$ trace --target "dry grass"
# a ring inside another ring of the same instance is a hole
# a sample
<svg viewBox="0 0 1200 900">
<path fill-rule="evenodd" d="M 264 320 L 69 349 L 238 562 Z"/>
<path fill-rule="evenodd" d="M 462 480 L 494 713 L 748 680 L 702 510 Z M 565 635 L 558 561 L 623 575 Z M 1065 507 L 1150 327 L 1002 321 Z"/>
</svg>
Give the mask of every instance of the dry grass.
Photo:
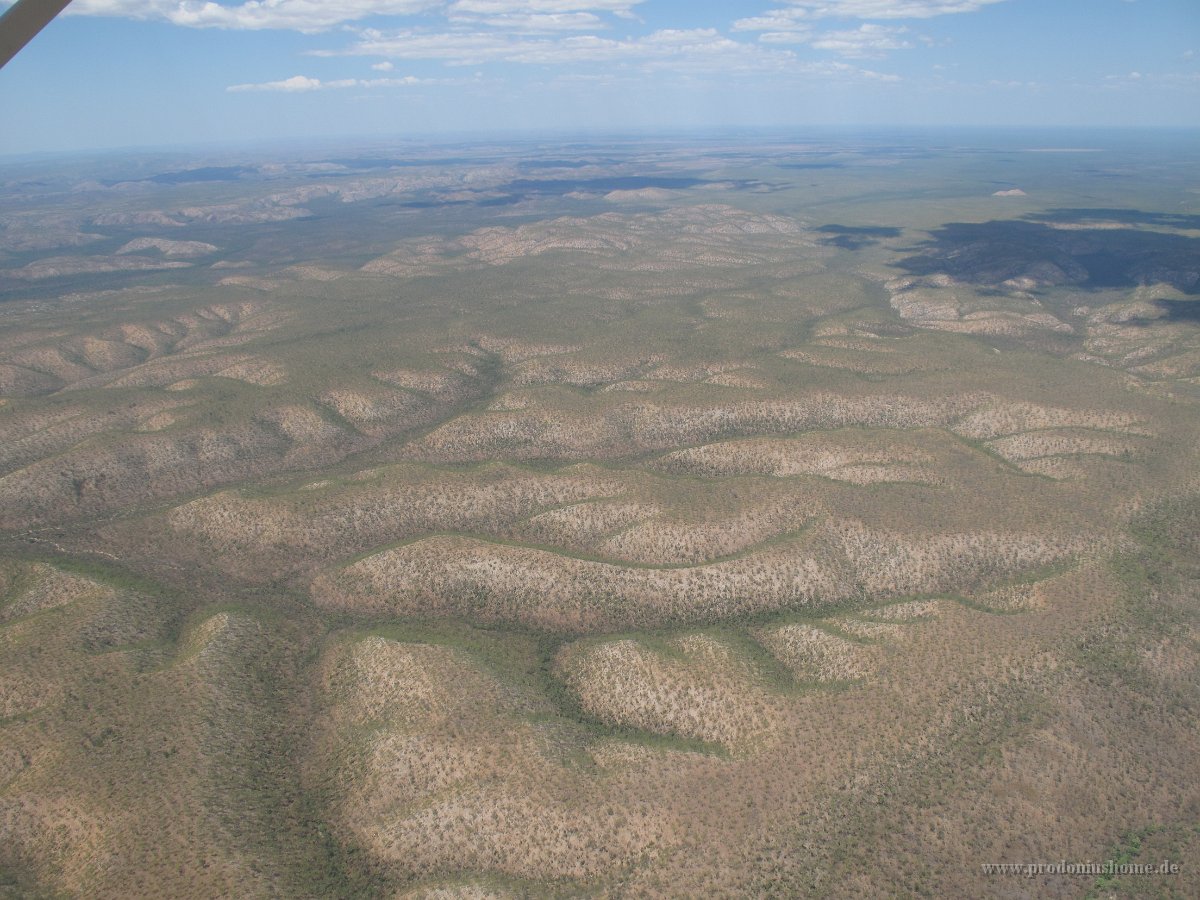
<svg viewBox="0 0 1200 900">
<path fill-rule="evenodd" d="M 334 822 L 381 863 L 408 876 L 428 877 L 459 872 L 487 872 L 524 878 L 591 879 L 651 855 L 672 842 L 672 826 L 660 815 L 617 798 L 600 801 L 603 782 L 586 768 L 567 762 L 573 746 L 582 751 L 580 736 L 551 721 L 541 725 L 528 717 L 547 710 L 546 702 L 503 683 L 463 652 L 450 647 L 397 642 L 376 636 L 340 642 L 323 659 L 323 689 L 332 715 L 319 743 L 335 783 Z"/>
<path fill-rule="evenodd" d="M 834 602 L 845 597 L 852 588 L 833 565 L 785 546 L 725 562 L 678 568 L 633 567 L 576 558 L 540 549 L 453 537 L 433 537 L 378 553 L 315 580 L 313 596 L 321 606 L 392 615 L 464 616 L 477 621 L 520 623 L 546 629 L 565 630 L 650 626 L 667 622 L 704 621 L 756 611 Z"/>
<path fill-rule="evenodd" d="M 704 633 L 682 635 L 669 641 L 662 649 L 647 647 L 632 639 L 568 645 L 560 654 L 555 664 L 565 682 L 578 696 L 583 710 L 612 725 L 680 736 L 722 746 L 732 751 L 749 751 L 770 740 L 786 719 L 780 699 L 760 684 L 755 672 L 735 649 Z"/>
<path fill-rule="evenodd" d="M 1103 857 L 1143 834 L 1143 853 L 1188 854 L 1197 805 L 1196 495 L 1200 457 L 1194 394 L 1200 339 L 1187 311 L 1192 234 L 1180 225 L 1129 225 L 1149 249 L 1117 274 L 1138 288 L 1089 284 L 1083 272 L 1115 228 L 1059 221 L 1023 252 L 987 235 L 1040 226 L 1031 218 L 977 227 L 981 242 L 946 248 L 942 222 L 984 223 L 999 201 L 950 197 L 940 188 L 949 165 L 970 185 L 989 181 L 976 153 L 873 167 L 791 170 L 820 148 L 775 144 L 748 168 L 742 146 L 696 155 L 674 145 L 613 165 L 606 149 L 541 179 L 493 149 L 469 164 L 438 159 L 360 170 L 312 161 L 223 184 L 85 191 L 52 216 L 21 199 L 0 225 L 9 280 L 0 331 L 0 894 L 79 896 L 988 896 L 999 888 L 980 874 L 979 861 Z M 555 190 L 643 171 L 710 181 L 678 190 Z M 1017 890 L 1069 897 L 1093 886 L 1049 880 Z M 64 293 L 101 275 L 109 289 Z M 787 215 L 811 202 L 812 225 Z M 155 272 L 172 253 L 189 266 Z"/>
<path fill-rule="evenodd" d="M 877 648 L 843 638 L 814 625 L 804 624 L 785 624 L 779 626 L 757 629 L 754 634 L 757 640 L 792 671 L 797 679 L 827 682 L 851 681 L 864 678 L 873 672 L 878 663 Z"/>
<path fill-rule="evenodd" d="M 263 802 L 272 803 L 269 771 L 274 712 L 262 677 L 265 669 L 279 664 L 276 639 L 267 636 L 259 620 L 237 613 L 221 613 L 201 619 L 184 631 L 176 648 L 165 642 L 164 598 L 36 564 L 17 574 L 5 609 L 38 607 L 37 612 L 0 626 L 5 706 L 0 723 L 5 749 L 0 779 L 0 864 L 17 872 L 35 872 L 43 886 L 69 894 L 108 897 L 143 895 L 152 890 L 176 894 L 267 896 L 278 893 L 289 877 L 280 857 L 295 850 L 284 816 L 275 816 L 277 854 L 265 851 L 269 831 Z M 28 701 L 14 709 L 12 701 L 20 695 Z M 53 595 L 50 606 L 35 601 Z"/>
<path fill-rule="evenodd" d="M 851 431 L 815 432 L 796 438 L 732 440 L 669 453 L 656 463 L 664 471 L 709 476 L 747 475 L 756 474 L 780 477 L 816 475 L 856 484 L 895 481 L 909 481 L 933 484 L 942 480 L 935 466 L 936 456 L 928 449 L 929 442 L 901 432 L 881 432 L 856 429 Z"/>
</svg>

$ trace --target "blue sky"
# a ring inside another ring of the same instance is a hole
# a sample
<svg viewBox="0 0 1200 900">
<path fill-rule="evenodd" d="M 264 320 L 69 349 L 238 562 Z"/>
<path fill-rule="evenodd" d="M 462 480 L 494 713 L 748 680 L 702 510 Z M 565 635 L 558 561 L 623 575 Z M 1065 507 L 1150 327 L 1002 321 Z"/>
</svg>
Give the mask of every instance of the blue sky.
<svg viewBox="0 0 1200 900">
<path fill-rule="evenodd" d="M 77 0 L 0 74 L 0 154 L 346 135 L 448 136 L 465 133 L 597 130 L 643 131 L 751 126 L 838 125 L 963 125 L 1200 126 L 1200 0 L 593 0 L 223 0 Z"/>
</svg>

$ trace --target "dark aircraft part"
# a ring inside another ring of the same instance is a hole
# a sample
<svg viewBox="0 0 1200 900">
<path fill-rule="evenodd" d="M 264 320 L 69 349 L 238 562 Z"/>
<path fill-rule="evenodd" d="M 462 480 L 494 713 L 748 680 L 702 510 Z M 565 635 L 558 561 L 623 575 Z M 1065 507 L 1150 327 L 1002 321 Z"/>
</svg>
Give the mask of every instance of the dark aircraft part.
<svg viewBox="0 0 1200 900">
<path fill-rule="evenodd" d="M 5 65 L 56 16 L 67 6 L 70 0 L 19 0 L 0 17 L 0 69 Z"/>
</svg>

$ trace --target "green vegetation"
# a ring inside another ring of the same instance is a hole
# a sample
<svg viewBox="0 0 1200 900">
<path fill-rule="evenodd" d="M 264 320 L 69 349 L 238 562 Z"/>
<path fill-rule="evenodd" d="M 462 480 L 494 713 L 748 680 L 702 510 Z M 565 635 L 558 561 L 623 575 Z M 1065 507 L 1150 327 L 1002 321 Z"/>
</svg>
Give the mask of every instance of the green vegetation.
<svg viewBox="0 0 1200 900">
<path fill-rule="evenodd" d="M 1197 587 L 1200 582 L 1200 328 L 1182 305 L 1195 295 L 1196 217 L 1177 209 L 1195 175 L 1168 166 L 1139 175 L 1138 189 L 1068 173 L 1009 213 L 991 183 L 1051 164 L 998 152 L 909 154 L 870 145 L 837 148 L 857 172 L 788 169 L 799 149 L 770 145 L 723 157 L 712 148 L 596 147 L 595 176 L 686 175 L 691 186 L 645 194 L 565 191 L 555 178 L 516 180 L 499 157 L 538 167 L 534 148 L 474 148 L 444 166 L 332 175 L 291 163 L 230 183 L 159 185 L 126 192 L 81 183 L 70 204 L 32 183 L 0 182 L 0 200 L 22 204 L 0 239 L 0 896 L 807 896 L 1194 895 L 1200 699 Z M 1103 859 L 1174 859 L 1185 869 L 1175 880 L 997 880 L 982 863 Z M 30 242 L 41 220 L 53 248 Z"/>
</svg>

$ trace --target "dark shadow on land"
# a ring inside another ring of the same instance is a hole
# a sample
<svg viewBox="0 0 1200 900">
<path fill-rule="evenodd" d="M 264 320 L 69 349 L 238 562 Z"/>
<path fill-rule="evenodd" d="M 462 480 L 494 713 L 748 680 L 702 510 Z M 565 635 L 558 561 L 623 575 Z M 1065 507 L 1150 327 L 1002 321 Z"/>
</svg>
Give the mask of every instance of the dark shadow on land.
<svg viewBox="0 0 1200 900">
<path fill-rule="evenodd" d="M 1152 301 L 1153 305 L 1163 312 L 1159 315 L 1145 315 L 1122 319 L 1122 324 L 1128 326 L 1146 326 L 1162 322 L 1200 322 L 1200 300 L 1185 300 L 1160 298 Z"/>
<path fill-rule="evenodd" d="M 594 191 L 609 192 L 618 190 L 663 189 L 684 189 L 710 183 L 707 179 L 687 177 L 659 176 L 605 176 L 592 178 L 518 179 L 496 189 L 558 195 L 579 191 Z"/>
<path fill-rule="evenodd" d="M 101 183 L 109 187 L 126 183 L 150 183 L 168 185 L 174 185 L 194 183 L 233 182 L 241 180 L 243 176 L 257 174 L 257 169 L 245 166 L 224 166 L 220 167 L 206 167 L 161 173 L 145 178 L 132 180 L 126 179 L 106 180 Z"/>
<path fill-rule="evenodd" d="M 498 207 L 514 205 L 523 201 L 526 197 L 517 195 L 498 196 L 475 200 L 470 199 L 462 200 L 418 200 L 384 205 L 390 205 L 413 209 L 438 209 L 459 206 L 490 207 Z"/>
<path fill-rule="evenodd" d="M 473 205 L 479 207 L 492 207 L 513 205 L 529 199 L 563 197 L 576 192 L 593 195 L 619 191 L 632 191 L 648 189 L 678 190 L 715 183 L 707 179 L 667 176 L 604 176 L 600 177 L 578 178 L 519 179 L 494 187 L 495 192 L 504 192 L 502 196 L 479 199 L 436 200 L 419 200 L 398 204 L 407 208 L 428 209 L 461 205 Z M 763 183 L 756 181 L 721 181 L 720 184 L 732 184 L 736 190 L 761 189 Z"/>
<path fill-rule="evenodd" d="M 594 166 L 613 165 L 621 164 L 622 160 L 609 158 L 563 159 L 547 159 L 522 160 L 517 163 L 517 168 L 522 171 L 533 171 L 545 169 L 580 169 Z"/>
<path fill-rule="evenodd" d="M 1166 314 L 1163 318 L 1167 321 L 1183 321 L 1200 322 L 1200 301 L 1196 301 L 1172 299 L 1157 299 L 1156 303 L 1159 307 L 1165 310 Z"/>
<path fill-rule="evenodd" d="M 321 161 L 327 163 L 353 170 L 363 170 L 397 168 L 437 167 L 473 164 L 482 165 L 497 162 L 497 158 L 473 157 L 449 157 L 427 158 L 417 157 L 407 158 L 373 157 L 332 158 Z M 339 173 L 318 172 L 312 177 L 325 177 Z"/>
<path fill-rule="evenodd" d="M 1200 215 L 1140 211 L 1131 209 L 1098 208 L 1092 209 L 1060 208 L 1030 215 L 1025 218 L 1034 221 L 1050 221 L 1083 224 L 1090 222 L 1116 222 L 1133 225 L 1145 225 L 1183 229 L 1200 229 Z"/>
<path fill-rule="evenodd" d="M 896 237 L 902 233 L 899 228 L 884 226 L 846 226 L 830 224 L 816 228 L 817 232 L 834 235 L 824 239 L 822 243 L 848 250 L 856 250 L 866 246 L 877 244 L 879 238 Z"/>
<path fill-rule="evenodd" d="M 144 180 L 152 183 L 173 185 L 177 184 L 238 181 L 245 175 L 256 174 L 257 170 L 253 168 L 242 166 L 230 166 L 228 167 L 209 167 L 173 172 L 164 173 L 152 176 Z"/>
<path fill-rule="evenodd" d="M 945 274 L 977 285 L 993 286 L 1013 278 L 1028 277 L 1043 285 L 1067 284 L 1091 289 L 1132 288 L 1147 284 L 1165 283 L 1184 293 L 1200 294 L 1200 240 L 1183 235 L 1123 228 L 1057 229 L 1040 221 L 998 220 L 982 223 L 950 223 L 932 231 L 930 240 L 913 248 L 920 252 L 894 264 L 912 275 Z M 1122 212 L 1128 221 L 1176 224 L 1193 217 L 1132 211 L 1085 210 L 1088 219 L 1108 218 L 1107 212 Z"/>
</svg>

